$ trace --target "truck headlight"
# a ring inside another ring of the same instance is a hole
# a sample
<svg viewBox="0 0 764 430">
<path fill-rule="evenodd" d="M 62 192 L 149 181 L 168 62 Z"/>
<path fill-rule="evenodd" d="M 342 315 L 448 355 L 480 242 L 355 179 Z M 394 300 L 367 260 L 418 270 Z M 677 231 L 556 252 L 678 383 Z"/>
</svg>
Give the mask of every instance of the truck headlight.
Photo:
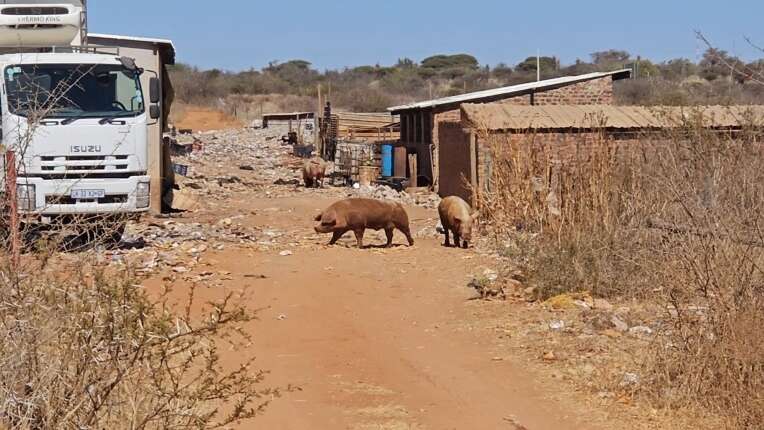
<svg viewBox="0 0 764 430">
<path fill-rule="evenodd" d="M 136 190 L 136 204 L 137 208 L 145 208 L 149 207 L 150 201 L 150 183 L 146 182 L 138 182 Z"/>
<path fill-rule="evenodd" d="M 29 184 L 17 184 L 17 201 L 19 210 L 28 211 L 34 211 L 36 208 L 36 189 L 35 185 Z"/>
</svg>

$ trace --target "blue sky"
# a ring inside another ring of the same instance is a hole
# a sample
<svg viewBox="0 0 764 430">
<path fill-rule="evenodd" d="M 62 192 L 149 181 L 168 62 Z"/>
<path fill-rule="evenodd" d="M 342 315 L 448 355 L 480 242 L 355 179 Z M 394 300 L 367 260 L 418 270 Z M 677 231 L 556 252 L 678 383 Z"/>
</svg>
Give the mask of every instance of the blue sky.
<svg viewBox="0 0 764 430">
<path fill-rule="evenodd" d="M 542 55 L 557 55 L 566 65 L 577 58 L 588 59 L 591 52 L 613 48 L 626 50 L 636 55 L 658 60 L 680 57 L 696 59 L 705 47 L 695 39 L 694 29 L 701 30 L 716 46 L 749 60 L 764 56 L 744 42 L 744 35 L 764 46 L 764 0 L 640 0 L 636 1 L 562 0 L 464 0 L 378 0 L 374 2 L 359 0 L 268 0 L 131 0 L 127 1 L 89 0 L 89 26 L 91 32 L 170 38 L 175 42 L 179 61 L 207 68 L 234 70 L 263 67 L 273 60 L 306 59 L 319 69 L 372 64 L 393 64 L 400 56 L 419 60 L 436 53 L 472 53 L 482 64 L 517 63 L 541 50 Z"/>
</svg>

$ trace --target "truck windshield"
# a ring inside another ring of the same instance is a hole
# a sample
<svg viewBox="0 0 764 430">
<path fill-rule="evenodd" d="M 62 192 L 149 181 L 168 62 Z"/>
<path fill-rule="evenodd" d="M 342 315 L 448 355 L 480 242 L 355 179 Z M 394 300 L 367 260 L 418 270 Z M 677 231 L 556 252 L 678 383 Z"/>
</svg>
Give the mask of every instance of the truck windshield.
<svg viewBox="0 0 764 430">
<path fill-rule="evenodd" d="M 137 116 L 144 112 L 144 103 L 138 73 L 126 69 L 119 65 L 71 64 L 35 64 L 31 65 L 18 65 L 6 67 L 4 76 L 6 85 L 8 104 L 10 111 L 17 115 L 53 118 L 74 118 L 123 117 Z"/>
</svg>

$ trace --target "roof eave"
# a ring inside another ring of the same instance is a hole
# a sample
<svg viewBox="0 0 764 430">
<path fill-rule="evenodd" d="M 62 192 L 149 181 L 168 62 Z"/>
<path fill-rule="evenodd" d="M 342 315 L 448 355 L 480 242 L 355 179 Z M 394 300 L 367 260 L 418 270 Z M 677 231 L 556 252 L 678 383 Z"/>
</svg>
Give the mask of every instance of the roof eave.
<svg viewBox="0 0 764 430">
<path fill-rule="evenodd" d="M 168 39 L 155 38 L 137 37 L 108 34 L 96 33 L 88 33 L 88 37 L 112 40 L 121 40 L 142 43 L 152 44 L 163 50 L 165 54 L 164 57 L 164 63 L 168 65 L 174 65 L 176 62 L 176 51 L 173 41 Z"/>
<path fill-rule="evenodd" d="M 544 81 L 534 82 L 463 94 L 461 95 L 430 100 L 422 102 L 391 107 L 386 110 L 396 115 L 406 111 L 440 108 L 457 107 L 463 103 L 478 102 L 489 102 L 528 94 L 542 90 L 551 90 L 594 80 L 610 77 L 614 80 L 618 80 L 630 78 L 632 74 L 632 69 L 622 69 L 609 72 L 598 72 L 575 76 L 567 76 L 549 79 Z"/>
</svg>

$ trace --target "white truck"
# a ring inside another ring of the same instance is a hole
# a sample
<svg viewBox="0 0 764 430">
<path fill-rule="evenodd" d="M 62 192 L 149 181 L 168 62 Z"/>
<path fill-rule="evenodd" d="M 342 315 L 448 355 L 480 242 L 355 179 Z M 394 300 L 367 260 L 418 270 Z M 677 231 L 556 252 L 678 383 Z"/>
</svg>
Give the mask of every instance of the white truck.
<svg viewBox="0 0 764 430">
<path fill-rule="evenodd" d="M 2 149 L 16 152 L 18 171 L 16 185 L 18 210 L 24 221 L 41 224 L 64 223 L 72 217 L 110 219 L 121 225 L 126 218 L 149 210 L 150 180 L 148 173 L 147 125 L 161 116 L 158 104 L 161 97 L 158 78 L 151 77 L 149 88 L 142 88 L 140 76 L 143 72 L 133 60 L 87 46 L 75 46 L 82 33 L 84 1 L 53 5 L 25 4 L 0 5 L 0 44 L 7 53 L 0 55 L 0 97 Z M 64 46 L 44 45 L 45 41 L 60 43 L 67 40 L 73 41 Z"/>
</svg>

